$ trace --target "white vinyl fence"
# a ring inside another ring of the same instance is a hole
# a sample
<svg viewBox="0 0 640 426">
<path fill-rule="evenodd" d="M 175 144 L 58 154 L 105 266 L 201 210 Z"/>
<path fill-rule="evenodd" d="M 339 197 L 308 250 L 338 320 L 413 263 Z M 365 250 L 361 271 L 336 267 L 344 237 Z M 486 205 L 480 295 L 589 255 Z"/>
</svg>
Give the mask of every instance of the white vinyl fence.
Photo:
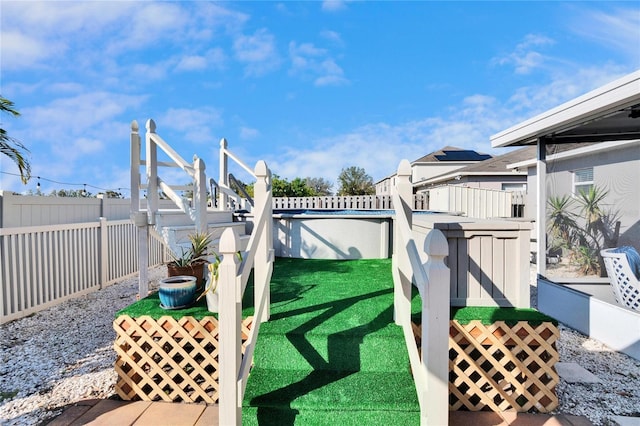
<svg viewBox="0 0 640 426">
<path fill-rule="evenodd" d="M 306 197 L 273 197 L 273 210 L 309 209 L 330 210 L 334 209 L 339 210 L 343 209 L 356 210 L 390 210 L 394 209 L 391 195 L 364 195 L 360 196 L 328 196 Z M 426 195 L 422 194 L 414 194 L 413 199 L 414 203 L 413 210 L 427 210 L 427 202 Z"/>
<path fill-rule="evenodd" d="M 95 291 L 120 279 L 137 272 L 137 229 L 130 220 L 107 221 L 103 218 L 98 222 L 80 223 L 48 226 L 0 228 L 0 297 L 0 323 L 6 323 L 62 302 L 70 298 Z M 164 245 L 160 238 L 152 234 L 149 249 L 150 266 L 163 263 L 165 254 Z"/>
<path fill-rule="evenodd" d="M 429 210 L 436 211 L 456 213 L 460 213 L 465 216 L 476 218 L 496 218 L 500 217 L 505 218 L 514 216 L 513 206 L 524 204 L 522 193 L 516 192 L 464 187 L 457 185 L 448 185 L 429 189 Z"/>
<path fill-rule="evenodd" d="M 524 196 L 522 192 L 505 191 L 477 188 L 472 188 L 454 185 L 448 185 L 429 189 L 428 193 L 418 193 L 413 195 L 413 210 L 427 210 L 454 213 L 473 218 L 511 217 L 520 217 L 524 203 Z M 307 209 L 322 210 L 340 209 L 359 210 L 394 210 L 393 201 L 391 195 L 366 195 L 362 196 L 332 196 L 310 197 L 273 197 L 273 210 L 303 210 Z"/>
<path fill-rule="evenodd" d="M 63 197 L 22 195 L 16 194 L 10 191 L 0 191 L 0 227 L 7 228 L 93 222 L 103 217 L 109 220 L 123 220 L 130 219 L 131 199 L 101 198 Z M 158 208 L 167 209 L 176 208 L 171 200 L 160 200 Z M 146 198 L 140 199 L 141 208 L 146 208 Z"/>
</svg>

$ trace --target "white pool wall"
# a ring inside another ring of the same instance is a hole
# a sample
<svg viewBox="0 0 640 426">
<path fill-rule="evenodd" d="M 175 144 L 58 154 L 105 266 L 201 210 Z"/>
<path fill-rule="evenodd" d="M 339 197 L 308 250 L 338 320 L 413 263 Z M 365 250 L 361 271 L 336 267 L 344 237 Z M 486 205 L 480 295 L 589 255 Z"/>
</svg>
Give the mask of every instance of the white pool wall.
<svg viewBox="0 0 640 426">
<path fill-rule="evenodd" d="M 371 214 L 343 215 L 337 215 L 274 214 L 274 228 L 273 239 L 275 255 L 281 257 L 311 259 L 367 259 L 388 258 L 391 254 L 391 239 L 392 215 Z"/>
</svg>

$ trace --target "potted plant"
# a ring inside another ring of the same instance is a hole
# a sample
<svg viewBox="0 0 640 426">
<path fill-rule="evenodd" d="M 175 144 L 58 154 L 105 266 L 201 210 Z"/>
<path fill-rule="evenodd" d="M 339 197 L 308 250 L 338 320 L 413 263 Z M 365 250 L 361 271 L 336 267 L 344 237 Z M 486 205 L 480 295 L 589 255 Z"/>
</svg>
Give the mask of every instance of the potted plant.
<svg viewBox="0 0 640 426">
<path fill-rule="evenodd" d="M 180 255 L 172 254 L 172 261 L 167 264 L 168 277 L 179 276 L 193 276 L 197 278 L 197 293 L 201 292 L 204 286 L 206 278 L 205 275 L 205 266 L 208 262 L 207 257 L 209 254 L 209 247 L 212 242 L 212 238 L 210 234 L 206 233 L 195 233 L 189 235 L 190 245 L 189 249 L 182 249 Z"/>
<path fill-rule="evenodd" d="M 218 286 L 219 272 L 219 268 L 221 260 L 220 256 L 215 252 L 211 254 L 215 257 L 214 261 L 207 265 L 208 272 L 205 287 L 201 294 L 197 297 L 196 302 L 206 296 L 207 308 L 209 311 L 214 313 L 219 311 Z M 243 259 L 242 254 L 239 250 L 236 255 L 241 262 Z"/>
<path fill-rule="evenodd" d="M 215 257 L 215 261 L 207 265 L 208 272 L 205 287 L 201 294 L 197 297 L 196 302 L 206 296 L 207 308 L 210 312 L 219 312 L 219 307 L 218 292 L 217 292 L 219 272 L 220 258 L 216 253 L 212 253 Z"/>
</svg>

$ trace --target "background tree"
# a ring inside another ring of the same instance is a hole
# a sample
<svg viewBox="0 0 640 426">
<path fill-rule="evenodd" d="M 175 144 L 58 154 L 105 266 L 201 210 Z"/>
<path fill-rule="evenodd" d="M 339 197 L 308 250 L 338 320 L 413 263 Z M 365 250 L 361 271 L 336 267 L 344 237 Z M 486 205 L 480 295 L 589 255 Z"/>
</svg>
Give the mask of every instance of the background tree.
<svg viewBox="0 0 640 426">
<path fill-rule="evenodd" d="M 31 168 L 26 156 L 29 151 L 22 143 L 8 135 L 5 129 L 0 128 L 0 153 L 8 157 L 17 165 L 22 182 L 26 184 L 31 176 Z M 1 96 L 0 97 L 0 112 L 5 113 L 19 118 L 20 114 L 15 108 L 13 102 Z"/>
<path fill-rule="evenodd" d="M 272 174 L 272 197 L 304 197 L 313 195 L 312 189 L 308 187 L 304 179 L 298 177 L 289 182 L 286 178 L 282 178 L 275 174 Z M 253 197 L 254 192 L 253 183 L 244 186 L 249 194 Z"/>
<path fill-rule="evenodd" d="M 333 185 L 330 181 L 326 180 L 323 178 L 314 178 L 308 177 L 304 179 L 306 184 L 311 190 L 313 196 L 327 196 L 332 195 L 332 191 Z"/>
<path fill-rule="evenodd" d="M 343 169 L 338 177 L 338 181 L 340 185 L 338 192 L 338 195 L 371 195 L 375 194 L 375 187 L 373 183 L 372 177 L 367 174 L 363 168 L 352 166 Z"/>
<path fill-rule="evenodd" d="M 74 190 L 70 189 L 69 190 L 62 189 L 58 190 L 52 190 L 49 194 L 49 196 L 60 197 L 70 197 L 89 198 L 93 198 L 96 196 L 89 192 L 83 189 Z"/>
<path fill-rule="evenodd" d="M 307 197 L 315 195 L 313 189 L 306 185 L 306 180 L 298 177 L 296 177 L 290 182 L 286 196 L 295 197 Z"/>
<path fill-rule="evenodd" d="M 117 199 L 124 199 L 124 197 L 122 193 L 115 191 L 111 190 L 107 190 L 104 195 L 105 195 L 106 198 Z"/>
</svg>

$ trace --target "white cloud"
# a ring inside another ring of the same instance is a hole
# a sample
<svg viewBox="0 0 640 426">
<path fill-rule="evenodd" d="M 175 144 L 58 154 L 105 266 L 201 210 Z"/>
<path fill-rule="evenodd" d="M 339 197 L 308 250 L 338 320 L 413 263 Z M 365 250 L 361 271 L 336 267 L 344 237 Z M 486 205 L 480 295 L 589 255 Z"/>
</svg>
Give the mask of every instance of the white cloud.
<svg viewBox="0 0 640 426">
<path fill-rule="evenodd" d="M 58 42 L 46 42 L 25 34 L 15 31 L 2 31 L 0 34 L 2 67 L 6 70 L 17 70 L 32 66 L 48 59 L 64 53 L 67 47 Z"/>
<path fill-rule="evenodd" d="M 306 43 L 298 44 L 293 41 L 289 43 L 289 55 L 291 63 L 290 74 L 302 77 L 304 79 L 313 79 L 314 85 L 318 86 L 341 85 L 346 84 L 350 81 L 344 77 L 344 72 L 341 67 L 337 64 L 333 58 L 329 57 L 329 52 L 325 49 L 319 48 L 311 43 Z"/>
<path fill-rule="evenodd" d="M 257 76 L 262 75 L 276 69 L 279 65 L 280 61 L 275 44 L 275 37 L 267 30 L 263 28 L 258 30 L 252 35 L 242 35 L 236 38 L 233 44 L 236 59 L 240 62 L 245 64 L 245 75 L 250 76 Z"/>
<path fill-rule="evenodd" d="M 220 111 L 209 107 L 196 109 L 178 108 L 171 108 L 161 115 L 156 122 L 158 126 L 158 133 L 162 135 L 164 129 L 170 129 L 179 134 L 181 139 L 187 143 L 193 143 L 197 144 L 206 143 L 211 143 L 214 141 L 213 128 L 220 127 L 223 123 Z M 168 140 L 170 145 L 173 143 Z"/>
<path fill-rule="evenodd" d="M 126 31 L 119 31 L 122 37 L 114 37 L 106 50 L 108 54 L 118 54 L 124 51 L 137 50 L 143 49 L 149 46 L 157 46 L 163 43 L 177 44 L 184 40 L 189 34 L 189 26 L 191 19 L 188 13 L 180 5 L 166 2 L 157 3 L 135 3 L 143 6 L 136 9 L 127 20 Z"/>
<path fill-rule="evenodd" d="M 517 74 L 529 74 L 535 69 L 540 68 L 548 58 L 535 49 L 554 44 L 553 40 L 545 36 L 533 34 L 529 34 L 525 36 L 523 41 L 517 44 L 513 52 L 504 56 L 493 58 L 492 62 L 502 65 L 512 65 Z"/>
<path fill-rule="evenodd" d="M 342 46 L 344 43 L 339 33 L 329 30 L 323 30 L 320 34 L 323 38 L 332 42 L 338 45 Z"/>
<path fill-rule="evenodd" d="M 569 15 L 569 28 L 575 33 L 583 37 L 594 41 L 610 49 L 619 51 L 634 60 L 636 66 L 640 65 L 640 8 L 619 7 L 607 12 L 589 9 L 578 9 Z"/>
<path fill-rule="evenodd" d="M 260 133 L 257 129 L 251 128 L 244 126 L 243 125 L 240 129 L 240 139 L 247 140 L 254 139 L 260 135 Z"/>
<path fill-rule="evenodd" d="M 342 0 L 324 0 L 322 3 L 322 10 L 329 12 L 334 12 L 346 9 L 346 2 Z"/>
<path fill-rule="evenodd" d="M 526 113 L 532 116 L 554 107 L 625 75 L 629 71 L 620 66 L 606 65 L 601 67 L 578 68 L 569 66 L 561 72 L 557 72 L 548 83 L 525 86 L 518 88 L 506 102 L 509 109 L 519 114 Z"/>
<path fill-rule="evenodd" d="M 207 61 L 204 56 L 194 55 L 186 56 L 182 58 L 176 67 L 176 71 L 185 71 L 202 70 L 207 67 Z"/>
</svg>

